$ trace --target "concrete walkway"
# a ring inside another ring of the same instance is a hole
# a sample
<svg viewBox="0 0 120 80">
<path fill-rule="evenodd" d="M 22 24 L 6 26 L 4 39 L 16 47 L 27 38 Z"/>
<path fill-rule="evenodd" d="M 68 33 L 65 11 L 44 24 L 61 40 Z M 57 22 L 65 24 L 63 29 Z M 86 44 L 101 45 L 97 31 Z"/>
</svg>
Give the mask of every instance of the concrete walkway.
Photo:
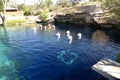
<svg viewBox="0 0 120 80">
<path fill-rule="evenodd" d="M 92 69 L 99 73 L 110 80 L 116 80 L 120 79 L 120 63 L 115 62 L 115 61 L 108 59 L 104 59 L 98 62 L 94 65 L 93 64 Z"/>
</svg>

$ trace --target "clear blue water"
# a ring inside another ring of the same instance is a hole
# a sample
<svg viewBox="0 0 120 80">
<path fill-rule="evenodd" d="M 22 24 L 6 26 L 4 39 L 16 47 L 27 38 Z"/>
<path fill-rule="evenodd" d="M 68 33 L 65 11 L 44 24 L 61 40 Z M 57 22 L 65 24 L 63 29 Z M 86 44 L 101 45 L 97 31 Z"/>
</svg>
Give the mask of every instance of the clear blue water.
<svg viewBox="0 0 120 80">
<path fill-rule="evenodd" d="M 120 53 L 120 38 L 118 37 L 114 37 L 110 34 L 113 34 L 111 30 L 104 30 L 96 29 L 88 27 L 84 27 L 83 25 L 78 25 L 74 26 L 62 24 L 58 24 L 57 26 L 56 24 L 56 29 L 50 28 L 44 29 L 40 29 L 39 25 L 29 26 L 13 26 L 4 28 L 0 28 L 0 80 L 101 80 L 106 79 L 91 69 L 91 68 L 95 63 L 104 58 L 109 58 L 113 60 L 116 60 L 118 53 Z M 72 43 L 70 45 L 69 43 L 65 33 L 68 30 L 70 30 L 71 34 L 73 37 Z M 56 36 L 57 31 L 61 33 L 61 37 L 59 41 Z M 79 32 L 82 33 L 82 37 L 79 41 L 77 35 Z M 36 30 L 35 32 L 33 29 L 34 27 Z"/>
</svg>

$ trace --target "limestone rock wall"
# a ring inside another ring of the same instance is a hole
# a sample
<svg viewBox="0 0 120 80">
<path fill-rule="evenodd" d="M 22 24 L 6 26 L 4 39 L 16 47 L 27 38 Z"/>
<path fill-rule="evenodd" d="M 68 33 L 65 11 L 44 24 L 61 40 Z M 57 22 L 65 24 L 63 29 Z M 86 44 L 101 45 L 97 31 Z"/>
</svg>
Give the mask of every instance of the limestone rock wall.
<svg viewBox="0 0 120 80">
<path fill-rule="evenodd" d="M 86 23 L 91 23 L 92 22 L 93 24 L 94 21 L 90 15 L 87 13 L 83 12 L 81 13 L 75 13 L 62 15 L 56 15 L 55 20 L 57 22 L 71 23 L 78 24 L 82 24 L 88 22 Z M 89 20 L 87 22 L 87 18 L 89 15 Z"/>
</svg>

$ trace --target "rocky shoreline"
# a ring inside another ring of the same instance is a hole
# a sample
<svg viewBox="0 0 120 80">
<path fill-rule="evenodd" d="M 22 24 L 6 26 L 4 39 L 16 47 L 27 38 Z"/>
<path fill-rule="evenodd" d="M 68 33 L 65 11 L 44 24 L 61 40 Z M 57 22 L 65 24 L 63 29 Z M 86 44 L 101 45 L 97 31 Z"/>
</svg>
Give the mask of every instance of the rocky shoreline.
<svg viewBox="0 0 120 80">
<path fill-rule="evenodd" d="M 109 20 L 105 18 L 106 19 L 101 18 L 103 19 L 99 18 L 97 19 L 99 20 L 95 20 L 96 17 L 88 13 L 84 12 L 80 13 L 76 13 L 68 14 L 59 14 L 54 17 L 55 21 L 54 19 L 55 23 L 60 23 L 73 24 L 77 24 L 92 25 L 98 25 L 102 27 L 100 28 L 117 28 L 119 24 L 118 22 L 113 19 L 114 20 Z"/>
</svg>

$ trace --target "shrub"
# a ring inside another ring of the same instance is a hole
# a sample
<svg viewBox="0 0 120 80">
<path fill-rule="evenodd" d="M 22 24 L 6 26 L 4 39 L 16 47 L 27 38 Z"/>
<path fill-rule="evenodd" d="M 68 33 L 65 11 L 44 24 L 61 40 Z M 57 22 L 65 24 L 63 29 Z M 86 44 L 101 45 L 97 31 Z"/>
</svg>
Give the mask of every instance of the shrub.
<svg viewBox="0 0 120 80">
<path fill-rule="evenodd" d="M 24 14 L 26 16 L 28 16 L 32 13 L 29 11 L 25 11 Z"/>
<path fill-rule="evenodd" d="M 48 11 L 44 11 L 40 13 L 42 14 L 39 15 L 39 19 L 43 21 L 45 21 L 48 17 Z"/>
<path fill-rule="evenodd" d="M 7 21 L 6 24 L 7 25 L 12 25 L 21 24 L 25 22 L 25 20 L 9 20 L 11 21 Z"/>
</svg>

